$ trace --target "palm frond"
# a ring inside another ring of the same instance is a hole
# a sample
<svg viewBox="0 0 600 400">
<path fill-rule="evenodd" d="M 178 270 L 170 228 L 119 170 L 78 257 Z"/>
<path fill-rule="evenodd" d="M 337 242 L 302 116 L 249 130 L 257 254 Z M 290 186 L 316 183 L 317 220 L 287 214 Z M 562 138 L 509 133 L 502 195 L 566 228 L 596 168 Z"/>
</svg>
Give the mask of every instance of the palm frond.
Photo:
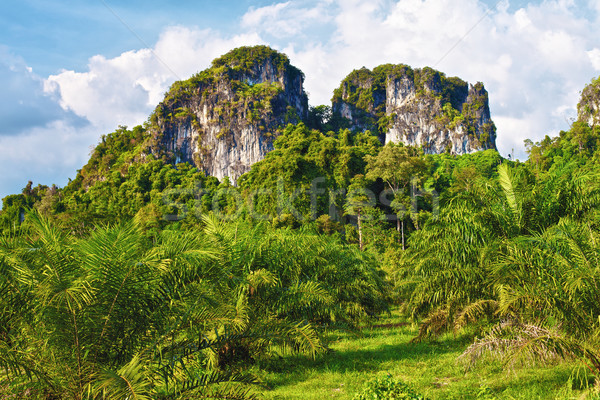
<svg viewBox="0 0 600 400">
<path fill-rule="evenodd" d="M 459 359 L 468 361 L 469 365 L 472 366 L 485 355 L 501 358 L 509 365 L 513 365 L 518 362 L 533 363 L 544 363 L 558 359 L 565 359 L 578 358 L 583 361 L 596 373 L 600 372 L 600 355 L 594 350 L 586 346 L 579 341 L 565 336 L 555 329 L 548 329 L 538 325 L 520 323 L 513 320 L 506 320 L 495 326 L 485 337 L 478 339 L 466 349 Z"/>
<path fill-rule="evenodd" d="M 457 330 L 463 329 L 469 325 L 477 323 L 483 319 L 492 320 L 494 316 L 497 312 L 499 307 L 498 301 L 491 299 L 481 299 L 470 304 L 463 308 L 456 316 L 454 320 L 454 329 Z"/>
<path fill-rule="evenodd" d="M 116 372 L 108 370 L 104 371 L 94 387 L 96 391 L 102 393 L 103 397 L 116 400 L 150 400 L 153 398 L 151 394 L 151 383 L 144 365 L 136 355 L 131 361 L 122 367 Z"/>
<path fill-rule="evenodd" d="M 521 228 L 522 224 L 523 216 L 522 200 L 517 186 L 516 177 L 513 170 L 509 169 L 508 164 L 504 163 L 498 167 L 498 180 L 504 194 L 507 203 L 511 211 L 512 217 L 512 221 L 517 227 Z"/>
<path fill-rule="evenodd" d="M 427 318 L 420 324 L 418 335 L 412 339 L 412 342 L 419 342 L 426 338 L 438 336 L 449 329 L 451 325 L 451 316 L 449 310 L 446 308 L 440 308 L 429 314 Z"/>
<path fill-rule="evenodd" d="M 235 372 L 212 371 L 201 375 L 197 374 L 187 377 L 183 384 L 179 385 L 174 391 L 180 395 L 187 393 L 194 394 L 194 398 L 209 399 L 253 400 L 257 397 L 249 391 L 248 385 L 256 383 L 256 378 L 251 374 Z"/>
</svg>

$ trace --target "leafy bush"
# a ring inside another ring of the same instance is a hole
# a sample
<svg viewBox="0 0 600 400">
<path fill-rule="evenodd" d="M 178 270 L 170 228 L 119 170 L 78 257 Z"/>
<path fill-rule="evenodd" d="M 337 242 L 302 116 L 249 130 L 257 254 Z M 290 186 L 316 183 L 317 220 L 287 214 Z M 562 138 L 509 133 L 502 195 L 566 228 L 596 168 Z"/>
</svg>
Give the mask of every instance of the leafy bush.
<svg viewBox="0 0 600 400">
<path fill-rule="evenodd" d="M 353 400 L 376 400 L 391 399 L 424 400 L 427 398 L 417 393 L 407 384 L 398 379 L 394 379 L 391 375 L 384 377 L 379 377 L 366 383 L 362 392 L 354 396 Z"/>
</svg>

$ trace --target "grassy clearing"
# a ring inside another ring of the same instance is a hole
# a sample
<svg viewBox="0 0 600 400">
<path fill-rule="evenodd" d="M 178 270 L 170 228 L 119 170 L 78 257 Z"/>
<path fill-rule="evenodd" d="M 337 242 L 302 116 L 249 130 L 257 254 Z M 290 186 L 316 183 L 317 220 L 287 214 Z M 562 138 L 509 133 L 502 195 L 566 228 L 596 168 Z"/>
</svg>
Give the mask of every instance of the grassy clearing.
<svg viewBox="0 0 600 400">
<path fill-rule="evenodd" d="M 467 338 L 455 338 L 449 335 L 436 342 L 409 343 L 417 332 L 416 327 L 405 324 L 396 314 L 382 319 L 380 326 L 366 329 L 359 335 L 343 332 L 334 332 L 329 335 L 331 352 L 320 356 L 315 361 L 301 356 L 287 356 L 277 360 L 261 362 L 257 371 L 263 382 L 259 393 L 266 399 L 351 399 L 356 393 L 361 391 L 365 382 L 379 376 L 389 374 L 408 383 L 420 393 L 431 399 L 569 399 L 590 398 L 588 391 L 579 389 L 586 384 L 576 374 L 586 374 L 578 363 L 572 362 L 549 366 L 523 367 L 507 370 L 501 362 L 490 360 L 482 362 L 470 371 L 465 371 L 464 365 L 457 362 L 457 358 L 472 341 Z"/>
</svg>

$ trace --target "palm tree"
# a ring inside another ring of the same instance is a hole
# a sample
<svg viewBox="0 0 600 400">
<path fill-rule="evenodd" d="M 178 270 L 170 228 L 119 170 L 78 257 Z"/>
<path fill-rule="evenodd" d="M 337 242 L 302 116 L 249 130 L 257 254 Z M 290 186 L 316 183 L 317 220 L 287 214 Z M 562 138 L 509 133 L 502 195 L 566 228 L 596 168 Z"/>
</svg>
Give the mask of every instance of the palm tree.
<svg viewBox="0 0 600 400">
<path fill-rule="evenodd" d="M 597 349 L 600 332 L 600 306 L 598 300 L 600 296 L 600 235 L 587 225 L 564 219 L 558 224 L 545 230 L 542 234 L 520 237 L 504 241 L 494 252 L 490 260 L 490 270 L 498 294 L 499 312 L 506 321 L 492 329 L 488 335 L 475 343 L 465 354 L 477 359 L 484 351 L 509 352 L 512 356 L 519 355 L 533 356 L 543 359 L 548 356 L 557 357 L 576 357 L 582 359 L 593 373 L 600 373 L 600 354 Z"/>
<path fill-rule="evenodd" d="M 465 307 L 477 301 L 492 299 L 491 284 L 485 276 L 485 271 L 480 264 L 481 251 L 494 239 L 493 231 L 475 210 L 474 205 L 463 201 L 450 204 L 443 208 L 438 219 L 429 221 L 423 229 L 415 232 L 411 237 L 411 245 L 400 261 L 401 267 L 398 271 L 400 278 L 399 291 L 406 300 L 403 307 L 414 319 L 425 316 L 426 320 L 422 324 L 419 338 L 451 328 Z"/>
<path fill-rule="evenodd" d="M 523 313 L 523 309 L 515 312 L 519 291 L 534 294 L 542 301 L 555 301 L 555 294 L 549 293 L 542 287 L 535 291 L 525 286 L 541 276 L 548 277 L 552 268 L 556 268 L 556 260 L 541 257 L 539 246 L 532 245 L 532 240 L 568 214 L 582 221 L 597 207 L 599 189 L 593 174 L 573 173 L 571 169 L 557 170 L 544 180 L 536 181 L 523 168 L 511 168 L 505 163 L 499 166 L 497 184 L 476 185 L 468 192 L 460 193 L 446 202 L 437 221 L 430 221 L 423 230 L 414 233 L 409 252 L 401 259 L 398 271 L 401 275 L 400 291 L 406 299 L 404 307 L 415 318 L 425 316 L 420 337 L 453 327 L 457 328 L 472 325 L 472 321 L 495 321 L 503 313 Z M 545 307 L 529 307 L 530 312 L 546 313 Z M 509 289 L 515 299 L 514 303 L 507 302 Z M 506 276 L 508 280 L 499 285 L 498 276 Z M 521 267 L 513 270 L 513 262 Z"/>
</svg>

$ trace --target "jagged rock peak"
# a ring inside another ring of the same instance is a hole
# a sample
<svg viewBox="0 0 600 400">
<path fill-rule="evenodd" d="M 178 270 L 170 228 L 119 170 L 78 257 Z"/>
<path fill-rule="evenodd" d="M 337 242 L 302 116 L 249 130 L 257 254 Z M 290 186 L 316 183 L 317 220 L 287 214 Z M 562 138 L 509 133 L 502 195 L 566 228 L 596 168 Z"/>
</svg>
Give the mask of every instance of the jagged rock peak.
<svg viewBox="0 0 600 400">
<path fill-rule="evenodd" d="M 175 82 L 155 110 L 150 119 L 150 123 L 154 136 L 151 152 L 173 162 L 190 162 L 210 175 L 221 179 L 227 175 L 235 182 L 239 176 L 248 171 L 252 164 L 263 159 L 266 153 L 273 149 L 273 140 L 287 123 L 296 123 L 306 118 L 308 107 L 307 97 L 303 88 L 304 75 L 300 70 L 291 65 L 287 56 L 266 46 L 239 47 L 213 61 L 211 67 L 193 76 L 189 80 Z"/>
<path fill-rule="evenodd" d="M 344 79 L 332 98 L 332 108 L 334 112 L 349 120 L 352 128 L 377 132 L 382 142 L 401 142 L 409 145 L 422 146 L 426 153 L 442 153 L 463 154 L 486 149 L 495 149 L 496 128 L 490 116 L 488 95 L 482 83 L 471 85 L 456 77 L 448 77 L 444 74 L 431 68 L 415 69 L 403 64 L 385 64 L 370 70 L 364 67 L 353 71 Z"/>
<path fill-rule="evenodd" d="M 584 88 L 581 94 L 581 98 L 577 106 L 578 116 L 579 121 L 588 123 L 590 127 L 600 126 L 600 77 L 598 77 Z"/>
</svg>

